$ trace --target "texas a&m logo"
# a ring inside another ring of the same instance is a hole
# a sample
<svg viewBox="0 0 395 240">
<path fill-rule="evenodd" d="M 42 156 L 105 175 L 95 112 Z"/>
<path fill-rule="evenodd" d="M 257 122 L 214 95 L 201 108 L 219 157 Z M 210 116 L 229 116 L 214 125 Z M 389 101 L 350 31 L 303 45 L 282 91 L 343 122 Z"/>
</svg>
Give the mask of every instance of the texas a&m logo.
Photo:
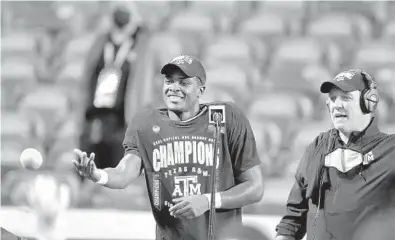
<svg viewBox="0 0 395 240">
<path fill-rule="evenodd" d="M 192 195 L 200 195 L 201 193 L 201 185 L 198 181 L 198 176 L 196 175 L 194 176 L 174 176 L 174 190 L 172 194 L 173 197 L 180 197 Z"/>
<path fill-rule="evenodd" d="M 366 165 L 367 165 L 374 161 L 375 159 L 372 151 L 369 152 L 363 156 L 363 164 Z"/>
</svg>

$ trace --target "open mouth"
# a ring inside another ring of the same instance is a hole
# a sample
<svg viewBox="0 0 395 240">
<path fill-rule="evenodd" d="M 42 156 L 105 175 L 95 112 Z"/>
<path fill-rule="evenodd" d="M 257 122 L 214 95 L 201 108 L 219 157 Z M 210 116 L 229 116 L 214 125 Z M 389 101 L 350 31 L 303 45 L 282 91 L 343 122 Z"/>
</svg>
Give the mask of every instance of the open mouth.
<svg viewBox="0 0 395 240">
<path fill-rule="evenodd" d="M 347 115 L 345 114 L 339 113 L 335 113 L 334 116 L 334 118 L 339 120 L 343 120 L 347 118 Z"/>
<path fill-rule="evenodd" d="M 175 95 L 170 95 L 166 96 L 168 97 L 170 101 L 179 101 L 185 98 L 183 98 L 183 97 Z"/>
</svg>

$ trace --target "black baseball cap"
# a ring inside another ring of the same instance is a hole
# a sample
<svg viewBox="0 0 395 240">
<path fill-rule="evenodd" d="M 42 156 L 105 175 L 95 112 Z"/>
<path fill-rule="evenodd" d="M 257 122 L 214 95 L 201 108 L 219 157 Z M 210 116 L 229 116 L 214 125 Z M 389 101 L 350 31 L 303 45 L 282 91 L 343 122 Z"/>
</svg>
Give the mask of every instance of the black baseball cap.
<svg viewBox="0 0 395 240">
<path fill-rule="evenodd" d="M 362 70 L 358 69 L 349 69 L 338 74 L 333 80 L 324 82 L 321 84 L 320 91 L 323 93 L 329 93 L 333 86 L 335 86 L 342 90 L 346 92 L 356 91 L 357 90 L 362 92 L 362 91 L 368 87 L 365 82 L 364 77 L 362 73 Z"/>
<path fill-rule="evenodd" d="M 186 76 L 191 77 L 198 77 L 204 86 L 206 82 L 206 73 L 202 63 L 201 62 L 198 58 L 191 56 L 186 55 L 182 55 L 174 58 L 168 63 L 163 66 L 161 70 L 161 74 L 170 75 L 173 71 L 177 70 L 181 70 Z"/>
</svg>

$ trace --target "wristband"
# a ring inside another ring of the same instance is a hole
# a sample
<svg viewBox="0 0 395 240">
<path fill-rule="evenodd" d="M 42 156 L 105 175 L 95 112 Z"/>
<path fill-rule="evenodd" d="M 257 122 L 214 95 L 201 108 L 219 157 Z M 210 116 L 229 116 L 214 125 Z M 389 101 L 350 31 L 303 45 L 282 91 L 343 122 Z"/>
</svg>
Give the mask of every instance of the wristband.
<svg viewBox="0 0 395 240">
<path fill-rule="evenodd" d="M 103 185 L 107 183 L 108 181 L 108 173 L 105 171 L 101 169 L 98 169 L 99 173 L 100 173 L 100 177 L 99 181 L 95 182 L 98 184 Z"/>
<path fill-rule="evenodd" d="M 221 208 L 222 203 L 221 196 L 219 192 L 218 191 L 215 195 L 215 208 L 217 209 Z M 209 207 L 211 207 L 211 194 L 204 194 L 204 195 L 207 199 L 209 203 Z"/>
</svg>

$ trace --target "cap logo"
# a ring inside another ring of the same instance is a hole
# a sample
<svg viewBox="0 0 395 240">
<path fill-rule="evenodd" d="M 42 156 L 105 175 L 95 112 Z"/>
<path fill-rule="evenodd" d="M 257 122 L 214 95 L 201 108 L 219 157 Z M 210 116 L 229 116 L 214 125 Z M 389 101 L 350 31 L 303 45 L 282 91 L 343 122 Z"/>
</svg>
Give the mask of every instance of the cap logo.
<svg viewBox="0 0 395 240">
<path fill-rule="evenodd" d="M 170 63 L 179 64 L 184 64 L 186 63 L 191 64 L 193 60 L 192 58 L 188 56 L 182 55 L 183 56 L 179 56 L 174 58 L 170 61 Z"/>
<path fill-rule="evenodd" d="M 371 95 L 369 100 L 373 102 L 378 102 L 377 96 L 373 94 L 374 95 Z"/>
<path fill-rule="evenodd" d="M 354 72 L 348 71 L 344 71 L 346 72 L 342 72 L 337 75 L 334 79 L 334 80 L 338 82 L 340 81 L 344 81 L 345 79 L 345 78 L 349 80 L 350 80 L 354 77 L 356 73 Z"/>
</svg>

